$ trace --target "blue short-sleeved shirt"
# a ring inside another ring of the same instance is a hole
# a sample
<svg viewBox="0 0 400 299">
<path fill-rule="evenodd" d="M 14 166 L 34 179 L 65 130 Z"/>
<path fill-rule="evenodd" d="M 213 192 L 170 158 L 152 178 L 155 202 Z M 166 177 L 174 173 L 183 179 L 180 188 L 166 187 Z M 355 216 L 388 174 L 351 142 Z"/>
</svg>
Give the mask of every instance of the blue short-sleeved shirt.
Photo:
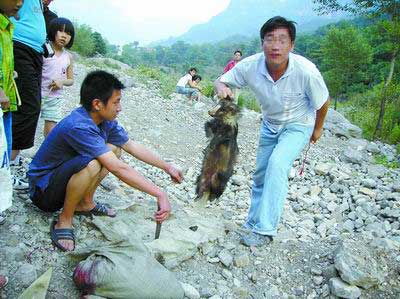
<svg viewBox="0 0 400 299">
<path fill-rule="evenodd" d="M 20 42 L 32 48 L 41 54 L 43 52 L 42 45 L 44 44 L 46 37 L 46 29 L 45 22 L 42 9 L 42 0 L 25 0 L 19 12 L 19 19 L 17 20 L 14 18 L 10 18 L 15 26 L 13 40 Z"/>
<path fill-rule="evenodd" d="M 29 166 L 28 176 L 30 184 L 31 192 L 37 187 L 44 191 L 48 185 L 54 170 L 64 163 L 79 155 L 95 159 L 97 157 L 111 150 L 106 144 L 109 143 L 117 146 L 121 146 L 128 142 L 129 138 L 126 131 L 119 125 L 117 121 L 104 121 L 100 124 L 96 125 L 86 110 L 82 106 L 71 112 L 72 113 L 58 123 L 56 127 L 52 130 L 39 149 Z"/>
</svg>

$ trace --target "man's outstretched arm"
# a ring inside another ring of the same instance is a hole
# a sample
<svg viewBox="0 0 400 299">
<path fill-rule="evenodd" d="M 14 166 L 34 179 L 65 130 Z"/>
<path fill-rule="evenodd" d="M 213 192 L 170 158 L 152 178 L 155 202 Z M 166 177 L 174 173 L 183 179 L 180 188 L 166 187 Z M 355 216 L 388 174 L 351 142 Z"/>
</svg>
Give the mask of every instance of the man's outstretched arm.
<svg viewBox="0 0 400 299">
<path fill-rule="evenodd" d="M 97 160 L 108 170 L 124 182 L 130 186 L 144 192 L 157 198 L 157 202 L 159 207 L 159 211 L 155 215 L 156 221 L 161 222 L 168 218 L 171 209 L 167 194 L 158 187 L 153 183 L 145 178 L 138 172 L 133 168 L 119 159 L 117 157 L 112 151 L 110 151 L 97 157 Z"/>
<path fill-rule="evenodd" d="M 136 158 L 146 163 L 159 168 L 163 170 L 170 175 L 173 180 L 180 183 L 183 178 L 181 171 L 171 164 L 166 162 L 157 155 L 152 152 L 142 145 L 134 141 L 130 140 L 122 146 L 122 149 Z"/>
</svg>

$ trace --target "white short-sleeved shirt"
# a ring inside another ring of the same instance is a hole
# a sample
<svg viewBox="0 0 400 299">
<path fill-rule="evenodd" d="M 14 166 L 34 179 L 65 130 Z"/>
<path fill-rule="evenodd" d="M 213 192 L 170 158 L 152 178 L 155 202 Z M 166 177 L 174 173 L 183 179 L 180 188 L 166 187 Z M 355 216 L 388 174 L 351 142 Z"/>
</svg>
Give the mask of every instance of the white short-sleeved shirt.
<svg viewBox="0 0 400 299">
<path fill-rule="evenodd" d="M 287 70 L 280 79 L 275 82 L 268 72 L 264 53 L 258 53 L 247 58 L 238 63 L 234 68 L 220 77 L 220 81 L 230 86 L 240 88 L 248 85 L 255 94 L 257 99 L 261 106 L 264 120 L 271 129 L 278 130 L 284 125 L 290 123 L 299 123 L 310 126 L 315 124 L 315 111 L 321 108 L 328 98 L 329 93 L 325 83 L 317 67 L 310 61 L 299 55 L 289 53 L 289 61 Z"/>
<path fill-rule="evenodd" d="M 184 87 L 188 84 L 189 80 L 192 80 L 192 76 L 190 74 L 186 74 L 186 75 L 180 78 L 177 84 L 177 86 Z"/>
</svg>

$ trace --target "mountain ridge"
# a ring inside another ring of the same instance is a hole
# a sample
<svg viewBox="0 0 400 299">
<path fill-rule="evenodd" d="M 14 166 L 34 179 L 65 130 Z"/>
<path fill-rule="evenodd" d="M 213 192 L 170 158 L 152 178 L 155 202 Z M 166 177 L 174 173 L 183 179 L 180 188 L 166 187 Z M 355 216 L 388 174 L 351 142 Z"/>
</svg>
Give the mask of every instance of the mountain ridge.
<svg viewBox="0 0 400 299">
<path fill-rule="evenodd" d="M 302 1 L 294 0 L 281 0 L 277 1 L 269 0 L 232 0 L 226 9 L 217 15 L 211 18 L 208 22 L 192 26 L 187 32 L 177 37 L 172 37 L 152 43 L 152 45 L 170 45 L 177 41 L 182 41 L 194 44 L 209 42 L 218 42 L 232 35 L 238 35 L 252 37 L 258 35 L 259 29 L 265 21 L 274 16 L 281 15 L 289 19 L 296 21 L 298 32 L 311 32 L 322 26 L 339 20 L 343 18 L 345 14 L 333 14 L 325 16 L 319 16 L 313 9 L 313 5 L 312 0 L 306 0 Z"/>
</svg>

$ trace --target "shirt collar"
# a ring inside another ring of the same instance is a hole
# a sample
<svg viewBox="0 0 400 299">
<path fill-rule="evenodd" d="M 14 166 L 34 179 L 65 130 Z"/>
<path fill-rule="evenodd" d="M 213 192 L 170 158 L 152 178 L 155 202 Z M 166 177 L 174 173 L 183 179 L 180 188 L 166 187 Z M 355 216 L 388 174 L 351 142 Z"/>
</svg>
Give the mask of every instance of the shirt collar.
<svg viewBox="0 0 400 299">
<path fill-rule="evenodd" d="M 77 112 L 82 115 L 86 118 L 93 122 L 94 125 L 100 130 L 104 125 L 106 121 L 106 120 L 103 121 L 99 124 L 98 125 L 96 124 L 95 123 L 91 117 L 89 112 L 82 106 L 76 109 Z"/>
<path fill-rule="evenodd" d="M 264 54 L 262 52 L 262 54 L 259 59 L 258 66 L 258 71 L 263 75 L 269 80 L 273 82 L 274 82 L 267 69 L 266 63 L 266 59 Z M 288 67 L 287 68 L 285 72 L 280 79 L 287 77 L 293 70 L 294 66 L 294 58 L 293 56 L 294 54 L 290 52 L 289 55 Z"/>
<path fill-rule="evenodd" d="M 12 26 L 12 23 L 8 17 L 3 14 L 0 13 L 0 29 L 3 30 L 8 29 L 9 31 L 11 27 L 8 26 Z M 10 28 L 7 28 L 8 27 Z"/>
</svg>

